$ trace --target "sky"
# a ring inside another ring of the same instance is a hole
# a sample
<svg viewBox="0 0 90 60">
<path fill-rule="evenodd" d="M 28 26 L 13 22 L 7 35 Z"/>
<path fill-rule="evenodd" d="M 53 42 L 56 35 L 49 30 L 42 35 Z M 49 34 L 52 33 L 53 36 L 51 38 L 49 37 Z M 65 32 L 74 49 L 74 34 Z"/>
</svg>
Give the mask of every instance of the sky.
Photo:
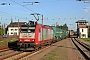
<svg viewBox="0 0 90 60">
<path fill-rule="evenodd" d="M 31 14 L 35 13 L 39 13 L 40 15 L 39 14 L 39 19 L 38 23 L 40 23 L 41 25 L 42 21 L 42 14 L 43 16 L 44 21 L 43 19 L 43 21 L 45 25 L 56 25 L 57 22 L 58 25 L 62 25 L 66 23 L 68 25 L 69 29 L 76 30 L 77 26 L 75 22 L 79 20 L 85 20 L 89 22 L 90 22 L 90 0 L 86 1 L 69 0 L 68 0 L 0 0 L 0 19 L 1 24 L 5 24 L 4 23 L 7 25 L 10 24 L 11 20 L 13 20 L 13 22 L 18 22 L 18 18 L 20 22 L 28 22 L 29 20 L 36 21 L 35 17 L 32 15 Z M 40 2 L 38 3 L 33 3 L 33 6 L 31 2 Z M 5 5 L 1 5 L 3 3 L 5 3 Z M 38 18 L 38 17 L 36 14 L 35 16 Z M 27 3 L 24 3 L 25 2 Z M 85 2 L 87 3 L 84 3 Z"/>
</svg>

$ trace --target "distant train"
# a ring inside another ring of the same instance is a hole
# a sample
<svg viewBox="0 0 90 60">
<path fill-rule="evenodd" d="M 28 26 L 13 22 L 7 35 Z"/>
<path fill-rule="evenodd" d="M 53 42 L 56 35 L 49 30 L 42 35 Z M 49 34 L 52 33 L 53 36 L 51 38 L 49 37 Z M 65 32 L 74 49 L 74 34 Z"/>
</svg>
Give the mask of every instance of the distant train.
<svg viewBox="0 0 90 60">
<path fill-rule="evenodd" d="M 17 44 L 18 46 L 21 50 L 24 49 L 28 50 L 28 49 L 32 50 L 36 50 L 44 45 L 49 45 L 53 43 L 54 42 L 56 42 L 67 37 L 68 37 L 68 31 L 57 28 L 55 26 L 51 26 L 39 24 L 37 22 L 29 21 L 29 22 L 21 26 L 20 29 L 18 40 Z"/>
</svg>

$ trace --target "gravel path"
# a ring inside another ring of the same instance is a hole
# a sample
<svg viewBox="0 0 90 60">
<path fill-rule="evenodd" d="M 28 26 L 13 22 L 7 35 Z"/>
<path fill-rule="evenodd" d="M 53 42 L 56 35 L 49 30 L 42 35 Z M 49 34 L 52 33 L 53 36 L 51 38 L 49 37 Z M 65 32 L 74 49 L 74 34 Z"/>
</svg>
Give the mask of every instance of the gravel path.
<svg viewBox="0 0 90 60">
<path fill-rule="evenodd" d="M 67 38 L 69 39 L 65 39 L 60 42 L 59 46 L 55 47 L 57 48 L 55 49 L 40 59 L 41 60 L 80 60 L 74 50 L 76 50 L 76 48 L 74 48 L 72 43 L 71 40 L 72 39 Z M 58 55 L 55 55 L 56 54 Z"/>
<path fill-rule="evenodd" d="M 79 58 L 82 58 L 77 56 L 79 56 L 79 54 L 77 55 L 76 51 L 78 51 L 73 44 L 70 38 L 66 38 L 68 39 L 63 39 L 63 40 L 51 45 L 51 46 L 39 52 L 34 55 L 30 56 L 27 57 L 26 60 L 83 60 Z"/>
</svg>

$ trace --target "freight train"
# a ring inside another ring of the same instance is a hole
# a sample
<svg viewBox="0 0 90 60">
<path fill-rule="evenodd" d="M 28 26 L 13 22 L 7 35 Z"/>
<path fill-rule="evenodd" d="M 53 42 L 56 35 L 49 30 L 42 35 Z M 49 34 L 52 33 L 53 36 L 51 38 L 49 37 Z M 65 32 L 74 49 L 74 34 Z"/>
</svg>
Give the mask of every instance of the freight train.
<svg viewBox="0 0 90 60">
<path fill-rule="evenodd" d="M 27 49 L 32 50 L 37 50 L 37 49 L 42 47 L 44 45 L 49 45 L 53 43 L 54 42 L 56 42 L 67 37 L 68 35 L 68 31 L 57 28 L 55 26 L 51 26 L 39 24 L 38 23 L 33 21 L 28 21 L 30 22 L 26 23 L 20 27 L 20 30 L 18 38 L 17 46 L 18 46 L 20 50 L 29 50 Z"/>
</svg>

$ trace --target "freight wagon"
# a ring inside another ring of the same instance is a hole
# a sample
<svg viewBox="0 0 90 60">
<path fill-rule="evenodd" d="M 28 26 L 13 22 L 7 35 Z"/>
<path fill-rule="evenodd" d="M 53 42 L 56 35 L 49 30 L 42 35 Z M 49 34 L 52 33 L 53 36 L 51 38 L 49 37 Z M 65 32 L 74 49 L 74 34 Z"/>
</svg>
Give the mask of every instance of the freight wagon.
<svg viewBox="0 0 90 60">
<path fill-rule="evenodd" d="M 63 30 L 63 39 L 68 37 L 68 31 L 67 30 Z"/>
<path fill-rule="evenodd" d="M 58 41 L 62 39 L 62 29 L 57 28 L 54 26 L 52 26 L 54 33 L 54 42 Z"/>
</svg>

